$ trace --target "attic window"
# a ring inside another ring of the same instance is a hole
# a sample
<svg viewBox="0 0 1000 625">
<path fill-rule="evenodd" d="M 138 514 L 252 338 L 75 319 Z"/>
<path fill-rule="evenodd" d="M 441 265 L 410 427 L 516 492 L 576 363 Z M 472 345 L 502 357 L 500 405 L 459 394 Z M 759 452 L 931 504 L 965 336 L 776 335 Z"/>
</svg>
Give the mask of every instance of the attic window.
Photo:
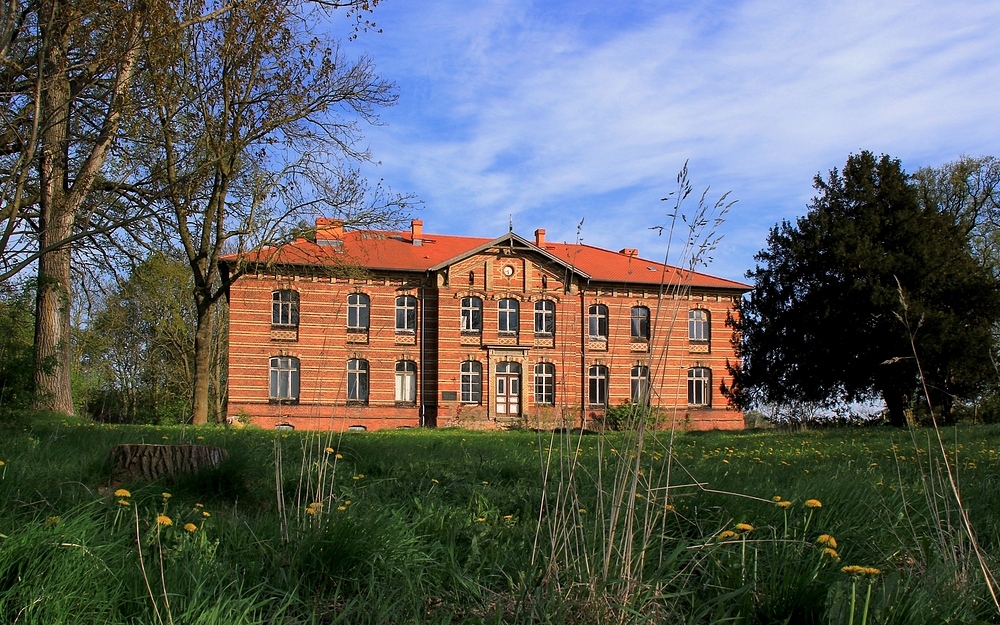
<svg viewBox="0 0 1000 625">
<path fill-rule="evenodd" d="M 647 270 L 653 272 L 657 271 L 657 269 L 653 267 L 649 266 L 647 266 Z"/>
</svg>

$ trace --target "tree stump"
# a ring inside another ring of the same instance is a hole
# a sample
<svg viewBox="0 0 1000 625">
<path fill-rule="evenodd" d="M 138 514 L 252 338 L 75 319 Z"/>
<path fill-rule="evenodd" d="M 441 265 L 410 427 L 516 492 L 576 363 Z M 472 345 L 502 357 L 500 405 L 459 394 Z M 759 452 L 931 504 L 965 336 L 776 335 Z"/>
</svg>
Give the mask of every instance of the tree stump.
<svg viewBox="0 0 1000 625">
<path fill-rule="evenodd" d="M 183 473 L 194 473 L 202 469 L 218 467 L 228 455 L 227 451 L 220 447 L 200 445 L 163 445 L 141 444 L 122 444 L 111 448 L 111 483 L 116 484 L 137 481 L 153 481 L 161 477 L 177 475 Z"/>
</svg>

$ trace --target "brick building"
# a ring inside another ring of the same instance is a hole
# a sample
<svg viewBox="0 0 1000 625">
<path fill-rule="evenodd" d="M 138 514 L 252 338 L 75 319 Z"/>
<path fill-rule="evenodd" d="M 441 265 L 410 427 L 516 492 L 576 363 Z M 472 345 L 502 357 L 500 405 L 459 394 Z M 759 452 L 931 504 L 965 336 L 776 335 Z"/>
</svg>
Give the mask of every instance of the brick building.
<svg viewBox="0 0 1000 625">
<path fill-rule="evenodd" d="M 690 429 L 741 428 L 743 414 L 729 409 L 719 389 L 727 380 L 726 361 L 734 356 L 727 320 L 747 285 L 642 259 L 634 248 L 616 252 L 585 245 L 547 242 L 542 229 L 529 241 L 512 232 L 491 239 L 423 233 L 421 220 L 413 220 L 410 231 L 345 231 L 340 220 L 318 219 L 315 237 L 262 251 L 249 258 L 228 257 L 222 270 L 232 272 L 239 262 L 245 273 L 231 285 L 229 296 L 229 419 L 246 418 L 263 427 L 290 426 L 302 429 L 342 429 L 357 425 L 370 429 L 444 425 L 487 428 L 516 424 L 528 426 L 599 426 L 605 408 L 629 401 L 646 402 L 658 408 L 664 426 L 672 419 Z"/>
</svg>

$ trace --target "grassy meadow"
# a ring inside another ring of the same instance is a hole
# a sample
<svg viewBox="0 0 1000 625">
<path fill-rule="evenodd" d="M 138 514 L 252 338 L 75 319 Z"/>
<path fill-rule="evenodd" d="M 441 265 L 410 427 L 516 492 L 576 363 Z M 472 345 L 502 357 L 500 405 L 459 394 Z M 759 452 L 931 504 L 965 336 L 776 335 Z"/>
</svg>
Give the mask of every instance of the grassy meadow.
<svg viewBox="0 0 1000 625">
<path fill-rule="evenodd" d="M 488 433 L 454 430 L 414 430 L 337 434 L 281 433 L 251 429 L 115 426 L 33 415 L 0 430 L 0 623 L 536 623 L 1000 623 L 982 567 L 998 571 L 1000 551 L 1000 427 L 980 426 L 943 430 L 947 458 L 978 540 L 979 556 L 967 536 L 934 430 L 844 429 L 802 432 L 584 434 L 519 431 Z M 115 443 L 214 444 L 228 449 L 229 458 L 220 468 L 151 484 L 109 485 L 108 452 Z"/>
</svg>

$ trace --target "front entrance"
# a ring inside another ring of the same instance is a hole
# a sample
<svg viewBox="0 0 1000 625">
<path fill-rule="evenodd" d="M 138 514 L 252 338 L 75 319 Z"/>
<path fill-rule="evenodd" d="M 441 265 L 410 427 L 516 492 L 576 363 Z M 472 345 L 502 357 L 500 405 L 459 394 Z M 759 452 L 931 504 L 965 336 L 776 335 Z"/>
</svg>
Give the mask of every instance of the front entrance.
<svg viewBox="0 0 1000 625">
<path fill-rule="evenodd" d="M 495 386 L 495 413 L 497 417 L 520 416 L 520 385 L 521 365 L 515 362 L 501 362 L 496 365 Z"/>
</svg>

